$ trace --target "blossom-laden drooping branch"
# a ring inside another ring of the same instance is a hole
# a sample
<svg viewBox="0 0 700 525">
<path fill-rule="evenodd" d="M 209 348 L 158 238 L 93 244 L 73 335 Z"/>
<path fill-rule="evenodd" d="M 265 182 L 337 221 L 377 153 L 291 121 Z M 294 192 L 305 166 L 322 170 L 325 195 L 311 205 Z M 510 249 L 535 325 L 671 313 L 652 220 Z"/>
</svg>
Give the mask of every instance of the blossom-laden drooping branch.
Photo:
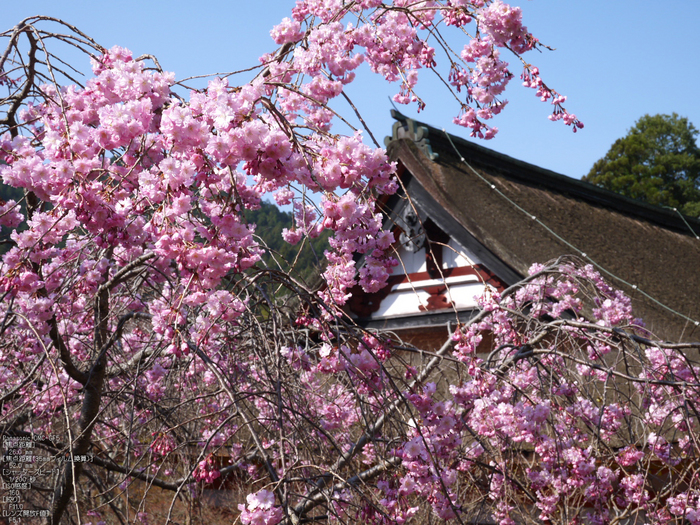
<svg viewBox="0 0 700 525">
<path fill-rule="evenodd" d="M 398 102 L 418 103 L 417 73 L 448 61 L 447 83 L 462 95 L 459 120 L 477 135 L 494 135 L 484 123 L 504 107 L 503 89 L 512 76 L 499 53 L 512 52 L 517 57 L 538 45 L 521 23 L 520 11 L 498 1 L 306 1 L 271 32 L 279 51 L 264 56 L 259 74 L 246 84 L 217 78 L 184 101 L 173 78 L 151 57 L 135 58 L 124 48 L 104 49 L 73 27 L 47 17 L 30 18 L 2 35 L 8 45 L 0 60 L 3 92 L 0 145 L 0 177 L 24 196 L 0 203 L 4 252 L 0 272 L 0 426 L 7 448 L 30 438 L 43 466 L 25 497 L 26 509 L 49 509 L 51 523 L 109 520 L 166 522 L 211 511 L 196 507 L 203 490 L 221 485 L 233 495 L 229 511 L 243 523 L 401 523 L 435 516 L 461 523 L 483 517 L 506 524 L 521 520 L 584 521 L 696 519 L 698 496 L 696 460 L 697 367 L 683 348 L 654 342 L 632 318 L 628 298 L 608 286 L 592 269 L 569 260 L 536 269 L 532 277 L 501 294 L 486 293 L 480 314 L 459 329 L 436 355 L 405 348 L 383 335 L 360 330 L 341 310 L 356 283 L 372 293 L 384 286 L 396 263 L 392 254 L 393 234 L 383 230 L 375 200 L 395 190 L 394 167 L 383 150 L 365 145 L 359 133 L 334 135 L 332 106 L 363 61 L 389 81 L 399 82 Z M 265 246 L 246 217 L 268 194 L 294 209 L 295 224 L 282 234 L 289 243 L 303 243 L 329 229 L 332 234 L 320 291 L 293 277 L 287 266 L 264 266 Z M 54 56 L 50 46 L 59 40 L 92 53 L 93 75 L 81 86 L 74 71 Z M 528 64 L 528 81 L 568 124 L 579 124 Z M 472 31 L 461 54 L 453 56 L 441 30 Z"/>
</svg>

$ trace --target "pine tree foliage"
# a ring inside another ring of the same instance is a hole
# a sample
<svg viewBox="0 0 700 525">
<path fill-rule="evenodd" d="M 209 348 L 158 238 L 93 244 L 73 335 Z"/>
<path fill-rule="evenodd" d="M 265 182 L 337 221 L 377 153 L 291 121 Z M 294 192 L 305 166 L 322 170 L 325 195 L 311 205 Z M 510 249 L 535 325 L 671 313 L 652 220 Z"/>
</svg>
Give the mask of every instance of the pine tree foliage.
<svg viewBox="0 0 700 525">
<path fill-rule="evenodd" d="M 645 115 L 638 120 L 625 137 L 617 139 L 606 155 L 595 163 L 588 175 L 582 178 L 596 185 L 651 204 L 676 208 L 687 216 L 700 217 L 700 150 L 696 142 L 698 131 L 688 119 L 675 114 Z"/>
</svg>

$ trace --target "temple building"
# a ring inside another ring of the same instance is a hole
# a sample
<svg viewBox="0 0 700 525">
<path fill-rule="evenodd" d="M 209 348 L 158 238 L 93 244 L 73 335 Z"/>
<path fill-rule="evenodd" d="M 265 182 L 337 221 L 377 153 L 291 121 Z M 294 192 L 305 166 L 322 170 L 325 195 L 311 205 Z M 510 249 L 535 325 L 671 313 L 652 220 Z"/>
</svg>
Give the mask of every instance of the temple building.
<svg viewBox="0 0 700 525">
<path fill-rule="evenodd" d="M 646 204 L 507 156 L 393 112 L 395 120 L 392 135 L 384 140 L 391 159 L 397 162 L 402 190 L 381 202 L 386 216 L 385 226 L 393 230 L 397 239 L 395 248 L 400 260 L 385 289 L 371 295 L 356 289 L 348 308 L 357 323 L 369 328 L 394 331 L 401 339 L 428 349 L 440 347 L 448 333 L 448 324 L 466 320 L 477 311 L 476 296 L 502 290 L 522 279 L 534 263 L 545 263 L 564 255 L 574 255 L 594 265 L 611 284 L 631 296 L 635 315 L 645 320 L 648 330 L 663 340 L 684 341 L 700 339 L 700 220 L 684 217 L 675 211 Z"/>
</svg>

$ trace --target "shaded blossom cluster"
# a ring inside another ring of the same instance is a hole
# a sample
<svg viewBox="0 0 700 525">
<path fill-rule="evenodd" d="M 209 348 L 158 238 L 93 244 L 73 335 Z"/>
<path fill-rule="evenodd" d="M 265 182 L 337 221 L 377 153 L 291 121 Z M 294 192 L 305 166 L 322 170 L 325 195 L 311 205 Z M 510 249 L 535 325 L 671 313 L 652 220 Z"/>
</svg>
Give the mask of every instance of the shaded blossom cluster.
<svg viewBox="0 0 700 525">
<path fill-rule="evenodd" d="M 620 516 L 653 516 L 652 522 L 664 523 L 680 515 L 695 520 L 698 489 L 697 476 L 691 466 L 698 452 L 691 443 L 698 426 L 697 414 L 686 409 L 698 393 L 700 367 L 677 350 L 650 343 L 644 356 L 634 353 L 636 343 L 619 338 L 624 333 L 644 334 L 634 340 L 650 342 L 641 322 L 633 317 L 628 296 L 608 285 L 592 267 L 564 261 L 557 268 L 535 265 L 529 279 L 503 296 L 493 293 L 483 298 L 481 318 L 467 328 L 454 332 L 454 355 L 468 368 L 469 380 L 449 386 L 451 398 L 435 403 L 435 386 L 427 385 L 422 395 L 408 395 L 421 417 L 420 435 L 406 442 L 401 451 L 406 471 L 395 498 L 417 491 L 432 502 L 434 511 L 441 517 L 460 511 L 473 520 L 484 507 L 490 507 L 490 517 L 505 525 L 529 519 L 529 512 L 523 508 L 522 499 L 526 497 L 537 510 L 538 520 L 608 523 Z M 416 484 L 416 461 L 429 473 L 441 475 L 442 497 L 450 500 L 448 513 L 440 499 L 425 492 L 430 483 Z M 459 479 L 482 479 L 482 490 L 453 495 Z M 654 485 L 664 482 L 674 504 L 667 511 L 665 498 Z M 485 346 L 484 336 L 492 340 Z"/>
</svg>

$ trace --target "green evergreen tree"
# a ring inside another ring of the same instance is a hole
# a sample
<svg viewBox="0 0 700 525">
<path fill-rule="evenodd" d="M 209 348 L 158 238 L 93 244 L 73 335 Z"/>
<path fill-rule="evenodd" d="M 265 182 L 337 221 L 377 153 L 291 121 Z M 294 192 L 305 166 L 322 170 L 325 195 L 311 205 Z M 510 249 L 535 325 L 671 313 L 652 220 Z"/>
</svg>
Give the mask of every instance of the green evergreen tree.
<svg viewBox="0 0 700 525">
<path fill-rule="evenodd" d="M 24 196 L 24 193 L 21 189 L 8 186 L 0 182 L 0 201 L 5 202 L 11 200 L 15 200 L 16 202 L 20 202 Z"/>
<path fill-rule="evenodd" d="M 604 158 L 597 161 L 584 180 L 626 196 L 657 205 L 672 207 L 689 216 L 700 217 L 700 149 L 695 141 L 698 131 L 687 118 L 674 115 L 645 115 L 638 120 L 625 137 L 617 139 Z"/>
</svg>

